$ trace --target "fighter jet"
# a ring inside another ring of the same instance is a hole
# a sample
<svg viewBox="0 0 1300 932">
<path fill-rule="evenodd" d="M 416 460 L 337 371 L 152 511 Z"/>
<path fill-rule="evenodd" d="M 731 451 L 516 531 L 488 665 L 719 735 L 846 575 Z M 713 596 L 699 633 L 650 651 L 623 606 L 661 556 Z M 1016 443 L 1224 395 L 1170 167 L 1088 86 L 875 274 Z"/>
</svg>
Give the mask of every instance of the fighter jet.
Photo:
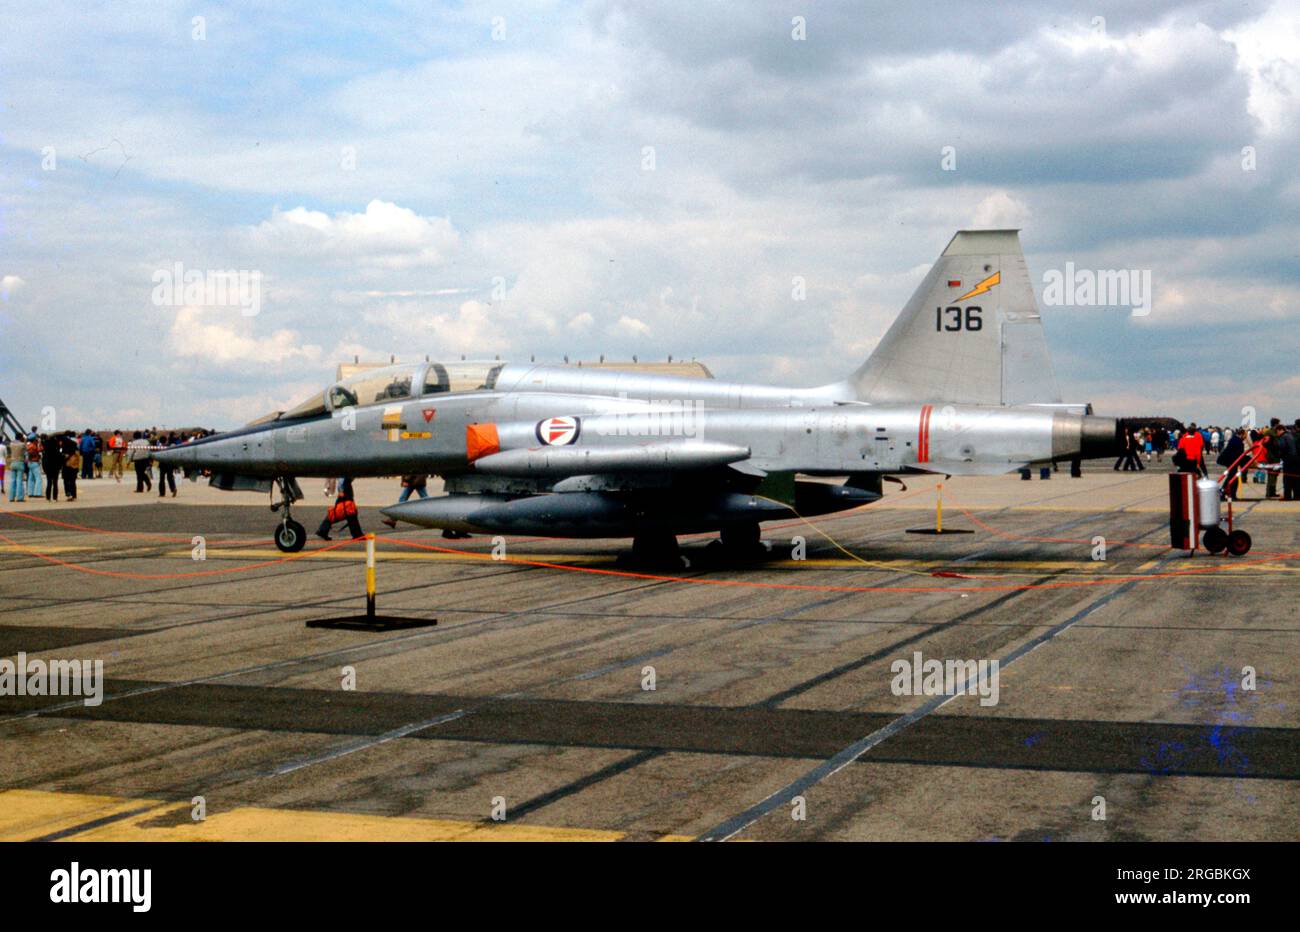
<svg viewBox="0 0 1300 932">
<path fill-rule="evenodd" d="M 302 549 L 307 532 L 290 514 L 300 477 L 441 475 L 446 495 L 390 505 L 382 512 L 391 519 L 450 532 L 633 538 L 633 556 L 653 560 L 676 554 L 676 535 L 719 532 L 722 547 L 744 550 L 759 544 L 761 521 L 826 514 L 879 500 L 883 481 L 911 474 L 990 475 L 1051 461 L 1111 455 L 1119 448 L 1121 421 L 1093 415 L 1089 403 L 1062 403 L 1017 230 L 959 230 L 867 360 L 839 381 L 804 389 L 591 368 L 470 362 L 402 365 L 362 371 L 261 422 L 157 453 L 159 461 L 211 473 L 210 483 L 224 489 L 278 491 L 276 546 L 287 553 Z"/>
</svg>

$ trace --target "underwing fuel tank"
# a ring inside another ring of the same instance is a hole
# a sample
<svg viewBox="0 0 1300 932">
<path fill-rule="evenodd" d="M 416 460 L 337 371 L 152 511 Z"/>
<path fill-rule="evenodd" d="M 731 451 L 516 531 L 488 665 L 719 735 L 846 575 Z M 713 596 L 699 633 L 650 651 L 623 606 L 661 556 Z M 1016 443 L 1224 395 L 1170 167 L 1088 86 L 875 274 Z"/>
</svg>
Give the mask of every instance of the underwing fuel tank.
<svg viewBox="0 0 1300 932">
<path fill-rule="evenodd" d="M 583 538 L 631 536 L 649 532 L 691 533 L 713 531 L 724 526 L 793 516 L 793 511 L 779 502 L 748 494 L 721 492 L 696 496 L 651 494 L 615 496 L 589 492 L 572 492 L 516 498 L 488 494 L 454 495 L 408 501 L 381 509 L 384 516 L 419 526 L 478 533 L 527 534 L 555 534 Z"/>
<path fill-rule="evenodd" d="M 667 443 L 602 447 L 547 447 L 506 450 L 477 459 L 473 464 L 477 472 L 489 475 L 563 477 L 622 470 L 644 472 L 705 469 L 729 464 L 748 458 L 751 452 L 747 447 L 723 443 L 695 442 L 691 443 Z"/>
</svg>

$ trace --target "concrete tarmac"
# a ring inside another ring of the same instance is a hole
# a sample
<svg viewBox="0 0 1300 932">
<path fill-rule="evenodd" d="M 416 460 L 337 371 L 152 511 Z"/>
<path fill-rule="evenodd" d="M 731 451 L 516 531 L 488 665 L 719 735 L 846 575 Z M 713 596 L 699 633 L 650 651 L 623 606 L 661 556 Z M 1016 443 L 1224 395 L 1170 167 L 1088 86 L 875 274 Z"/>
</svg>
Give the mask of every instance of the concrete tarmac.
<svg viewBox="0 0 1300 932">
<path fill-rule="evenodd" d="M 102 703 L 74 695 L 21 694 L 0 663 L 0 839 L 350 839 L 1295 840 L 1300 833 L 1300 615 L 1296 610 L 1300 503 L 1243 501 L 1234 516 L 1255 542 L 1243 559 L 1169 550 L 1166 466 L 1131 475 L 1097 462 L 1079 479 L 953 478 L 943 484 L 943 525 L 975 532 L 931 537 L 905 531 L 934 524 L 939 477 L 913 477 L 879 503 L 847 513 L 764 527 L 769 553 L 741 565 L 713 559 L 708 537 L 684 538 L 682 569 L 637 569 L 619 558 L 630 542 L 477 537 L 449 542 L 430 530 L 384 528 L 375 508 L 396 498 L 396 482 L 358 482 L 363 527 L 377 533 L 379 613 L 438 624 L 377 631 L 306 627 L 307 621 L 359 614 L 364 605 L 364 546 L 311 544 L 291 561 L 274 549 L 266 498 L 181 482 L 177 498 L 133 493 L 134 482 L 82 481 L 77 502 L 0 504 L 0 659 L 102 661 Z M 898 671 L 920 660 L 985 662 L 984 679 L 933 682 Z M 312 530 L 329 502 L 314 479 L 294 515 Z"/>
</svg>

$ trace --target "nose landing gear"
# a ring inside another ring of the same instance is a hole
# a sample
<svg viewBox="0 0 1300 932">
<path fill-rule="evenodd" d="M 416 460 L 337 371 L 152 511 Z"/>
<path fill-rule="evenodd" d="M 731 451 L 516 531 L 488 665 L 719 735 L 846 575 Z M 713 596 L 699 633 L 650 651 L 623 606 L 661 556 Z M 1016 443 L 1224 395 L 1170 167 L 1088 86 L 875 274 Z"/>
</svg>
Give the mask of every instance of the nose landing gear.
<svg viewBox="0 0 1300 932">
<path fill-rule="evenodd" d="M 274 533 L 274 543 L 281 552 L 290 553 L 299 552 L 305 544 L 307 535 L 304 526 L 291 517 L 291 505 L 305 496 L 293 477 L 277 477 L 275 482 L 282 498 L 270 506 L 273 512 L 284 511 L 281 520 Z"/>
</svg>

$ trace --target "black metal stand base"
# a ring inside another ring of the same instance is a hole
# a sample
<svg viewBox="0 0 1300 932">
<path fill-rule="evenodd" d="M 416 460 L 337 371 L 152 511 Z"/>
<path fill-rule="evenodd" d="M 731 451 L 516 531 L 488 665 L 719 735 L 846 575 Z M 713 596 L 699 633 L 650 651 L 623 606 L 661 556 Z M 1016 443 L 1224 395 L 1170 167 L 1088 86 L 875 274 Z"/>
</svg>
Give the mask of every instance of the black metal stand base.
<svg viewBox="0 0 1300 932">
<path fill-rule="evenodd" d="M 374 596 L 367 596 L 367 611 L 364 615 L 344 616 L 339 618 L 310 620 L 305 623 L 305 627 L 371 631 L 390 631 L 438 625 L 438 619 L 421 619 L 396 617 L 376 614 Z"/>
<path fill-rule="evenodd" d="M 306 622 L 305 627 L 371 631 L 389 631 L 438 625 L 438 619 L 421 619 L 380 616 L 357 615 L 330 619 L 317 619 Z"/>
</svg>

